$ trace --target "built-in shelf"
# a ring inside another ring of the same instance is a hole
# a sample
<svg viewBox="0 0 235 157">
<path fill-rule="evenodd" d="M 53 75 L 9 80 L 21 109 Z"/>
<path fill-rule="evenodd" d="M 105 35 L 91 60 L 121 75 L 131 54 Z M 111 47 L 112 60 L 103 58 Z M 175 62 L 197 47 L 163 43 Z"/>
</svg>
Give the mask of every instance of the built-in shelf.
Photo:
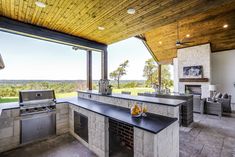
<svg viewBox="0 0 235 157">
<path fill-rule="evenodd" d="M 207 78 L 181 78 L 180 77 L 179 82 L 207 82 L 210 80 Z"/>
</svg>

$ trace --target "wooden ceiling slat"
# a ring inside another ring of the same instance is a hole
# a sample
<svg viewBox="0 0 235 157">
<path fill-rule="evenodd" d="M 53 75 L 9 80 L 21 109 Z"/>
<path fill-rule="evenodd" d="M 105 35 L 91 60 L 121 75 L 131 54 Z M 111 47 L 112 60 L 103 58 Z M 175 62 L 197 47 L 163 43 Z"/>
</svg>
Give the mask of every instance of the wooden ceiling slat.
<svg viewBox="0 0 235 157">
<path fill-rule="evenodd" d="M 107 20 L 111 19 L 113 19 L 112 16 L 116 13 L 121 10 L 120 8 L 124 9 L 123 8 L 123 4 L 128 5 L 130 5 L 134 2 L 130 1 L 123 0 L 120 0 L 116 1 L 111 1 L 112 3 L 106 7 L 109 7 L 106 9 L 104 8 L 103 7 L 99 13 L 99 10 L 96 10 L 94 13 L 95 16 L 96 14 L 96 18 L 89 20 L 91 21 L 86 24 L 88 25 L 84 25 L 80 27 L 78 31 L 81 32 L 83 32 L 86 28 L 87 27 L 91 28 L 89 29 L 91 30 L 94 26 L 94 28 L 96 27 L 97 29 L 97 25 L 96 23 L 104 24 L 102 23 L 107 22 Z M 108 19 L 106 20 L 103 19 Z"/>
<path fill-rule="evenodd" d="M 76 10 L 78 10 L 77 14 L 78 12 L 77 18 L 80 19 L 81 19 L 82 16 L 83 20 L 76 20 L 68 19 L 67 27 L 68 25 L 68 27 L 72 27 L 76 28 L 76 25 L 78 25 L 80 29 L 81 26 L 87 24 L 85 23 L 89 23 L 89 19 L 88 18 L 90 13 L 88 12 L 91 12 L 96 5 L 99 4 L 97 0 L 96 3 L 84 3 L 84 5 L 83 7 L 82 5 L 80 10 L 78 9 Z M 60 29 L 62 29 L 68 31 L 65 27 L 67 26 L 65 24 L 65 26 Z M 84 20 L 85 18 L 86 20 L 86 21 Z M 68 30 L 71 31 L 73 30 Z"/>
<path fill-rule="evenodd" d="M 136 18 L 141 16 L 142 15 L 146 13 L 143 8 L 146 6 L 148 6 L 148 11 L 149 11 L 153 10 L 150 8 L 156 8 L 156 5 L 155 7 L 151 7 L 154 5 L 149 5 L 154 1 L 147 0 L 141 3 L 141 5 L 136 5 L 138 4 L 143 0 L 138 0 L 133 2 L 131 1 L 129 1 L 133 3 L 126 4 L 126 6 L 124 9 L 123 7 L 119 8 L 115 8 L 115 12 L 112 12 L 115 14 L 111 14 L 106 18 L 107 17 L 102 17 L 105 19 L 101 19 L 104 24 L 104 25 L 106 29 L 105 33 L 100 34 L 100 36 L 104 36 L 108 33 L 110 33 L 110 30 L 114 30 L 112 29 L 120 26 L 119 25 L 126 25 L 130 19 Z M 135 16 L 127 14 L 127 9 L 132 6 L 136 6 L 134 8 L 139 11 L 137 13 Z M 98 32 L 100 31 L 96 29 L 90 29 L 90 31 L 84 31 L 85 35 L 92 36 Z M 120 33 L 120 30 L 119 31 Z"/>
<path fill-rule="evenodd" d="M 126 34 L 128 30 L 128 33 L 131 35 L 129 36 L 134 36 L 137 34 L 142 34 L 140 33 L 144 31 L 145 33 L 151 26 L 151 28 L 155 28 L 160 26 L 168 24 L 180 19 L 189 15 L 193 15 L 197 13 L 199 13 L 205 9 L 202 6 L 201 8 L 198 6 L 202 5 L 207 6 L 205 2 L 209 2 L 207 1 L 200 1 L 199 5 L 197 2 L 199 1 L 195 0 L 191 0 L 189 1 L 185 1 L 181 3 L 173 3 L 174 9 L 176 11 L 172 11 L 172 8 L 169 5 L 168 7 L 163 9 L 163 11 L 155 10 L 155 12 L 149 12 L 147 16 L 146 14 L 143 18 L 141 27 L 136 27 L 134 26 L 138 25 L 137 19 L 136 22 L 129 22 L 132 24 L 128 26 L 132 29 L 125 29 L 126 31 L 122 34 Z M 116 35 L 112 36 L 111 41 L 114 40 L 121 40 L 122 37 L 117 37 L 119 36 Z M 207 8 L 214 8 L 212 7 L 218 5 L 218 1 L 213 1 L 214 3 Z M 114 32 L 117 32 L 118 30 L 122 30 L 125 28 L 116 27 L 115 28 Z M 230 1 L 230 3 L 233 2 L 235 1 Z M 103 36 L 106 37 L 105 33 Z M 110 40 L 110 39 L 111 38 L 107 39 Z M 106 39 L 105 42 L 107 42 Z M 187 6 L 189 7 L 184 7 Z"/>
<path fill-rule="evenodd" d="M 64 21 L 64 19 L 62 18 L 66 10 L 70 3 L 70 2 L 69 0 L 65 0 L 63 1 L 59 1 L 62 3 L 59 3 L 58 7 L 57 5 L 58 9 L 54 15 L 55 16 L 52 16 L 50 23 L 52 31 L 53 30 L 55 30 L 55 27 L 58 25 L 59 21 Z"/>
<path fill-rule="evenodd" d="M 48 9 L 45 10 L 46 14 L 46 19 L 45 17 L 43 22 L 42 20 L 42 26 L 47 27 L 45 26 L 50 26 L 52 23 L 52 21 L 51 21 L 56 14 L 60 12 L 58 12 L 59 8 L 59 7 L 56 6 L 60 6 L 64 1 L 65 0 L 57 0 L 53 1 L 55 0 L 51 0 L 47 2 L 48 6 Z M 52 6 L 54 5 L 57 7 L 54 7 Z"/>
<path fill-rule="evenodd" d="M 213 10 L 210 12 L 193 16 L 190 19 L 186 18 L 179 21 L 179 35 L 180 39 L 187 39 L 184 41 L 193 41 L 189 44 L 184 46 L 177 47 L 182 48 L 190 46 L 199 45 L 205 43 L 211 43 L 211 48 L 213 52 L 235 48 L 235 21 L 232 19 L 235 19 L 235 9 L 233 10 L 224 11 L 222 12 Z M 175 32 L 177 23 L 172 23 L 172 24 L 161 27 L 145 33 L 146 40 L 149 46 L 159 61 L 163 61 L 170 58 L 168 56 L 176 56 L 177 48 L 174 44 L 178 37 L 171 35 Z M 223 25 L 227 23 L 230 26 L 224 30 Z M 190 38 L 186 38 L 186 34 L 190 34 Z M 162 41 L 162 45 L 157 44 L 160 41 Z"/>
<path fill-rule="evenodd" d="M 143 20 L 143 16 L 146 14 L 155 10 L 160 10 L 160 7 L 162 7 L 168 4 L 169 1 L 164 0 L 160 1 L 151 1 L 147 3 L 142 4 L 140 7 L 135 9 L 139 11 L 137 13 L 135 16 L 131 15 L 127 15 L 126 10 L 127 12 L 128 7 L 123 10 L 125 11 L 121 11 L 120 14 L 116 20 L 118 22 L 114 23 L 111 20 L 110 22 L 108 21 L 107 27 L 107 31 L 101 34 L 98 34 L 98 39 L 99 37 L 102 42 L 107 42 L 105 39 L 110 35 L 107 35 L 111 33 L 113 34 L 110 38 L 115 36 L 116 34 L 120 34 L 120 31 L 125 32 L 131 30 L 129 29 L 133 29 L 132 22 L 134 21 L 138 21 L 138 25 L 142 25 L 144 24 Z M 93 32 L 88 35 L 90 36 L 94 36 L 95 33 L 96 35 L 97 30 L 94 30 Z M 140 33 L 136 34 L 133 36 L 140 34 Z M 123 33 L 123 35 L 125 34 L 127 33 Z M 134 5 L 136 5 L 135 3 Z"/>
<path fill-rule="evenodd" d="M 105 6 L 102 6 L 106 8 L 103 8 L 97 9 L 93 12 L 96 17 L 97 18 L 92 18 L 91 16 L 85 17 L 87 18 L 86 23 L 82 25 L 76 29 L 75 29 L 70 33 L 73 33 L 77 31 L 80 33 L 84 32 L 89 26 L 89 30 L 97 29 L 97 26 L 102 25 L 103 25 L 104 21 L 103 18 L 107 19 L 111 18 L 113 14 L 111 13 L 116 13 L 116 11 L 120 8 L 118 7 L 125 3 L 127 6 L 126 1 L 127 0 L 122 0 L 118 1 L 108 1 L 112 3 L 108 4 L 107 5 L 107 9 L 105 4 Z M 129 1 L 130 3 L 133 1 Z M 106 25 L 105 26 L 106 28 Z"/>
</svg>

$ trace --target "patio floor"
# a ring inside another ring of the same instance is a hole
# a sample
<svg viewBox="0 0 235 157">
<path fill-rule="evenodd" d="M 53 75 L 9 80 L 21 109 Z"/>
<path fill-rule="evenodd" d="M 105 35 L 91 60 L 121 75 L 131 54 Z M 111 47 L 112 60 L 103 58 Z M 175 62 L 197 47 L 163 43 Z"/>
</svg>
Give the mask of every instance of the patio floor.
<svg viewBox="0 0 235 157">
<path fill-rule="evenodd" d="M 234 113 L 229 117 L 222 117 L 221 119 L 217 116 L 210 115 L 206 115 L 194 114 L 194 119 L 195 123 L 190 127 L 192 128 L 185 128 L 181 127 L 180 130 L 180 157 L 235 157 L 235 113 Z"/>
<path fill-rule="evenodd" d="M 180 157 L 235 157 L 235 113 L 233 113 L 231 117 L 222 117 L 221 120 L 218 116 L 206 115 L 194 114 L 195 123 L 190 127 L 180 127 Z M 48 140 L 40 142 L 7 152 L 0 154 L 1 157 L 38 157 L 59 157 L 63 156 L 78 157 L 95 157 L 95 155 L 73 137 L 67 134 Z"/>
<path fill-rule="evenodd" d="M 78 141 L 75 138 L 68 134 L 63 134 L 65 135 L 58 136 L 54 138 L 40 142 L 17 149 L 1 154 L 0 153 L 0 157 L 96 157 L 96 155 Z"/>
</svg>

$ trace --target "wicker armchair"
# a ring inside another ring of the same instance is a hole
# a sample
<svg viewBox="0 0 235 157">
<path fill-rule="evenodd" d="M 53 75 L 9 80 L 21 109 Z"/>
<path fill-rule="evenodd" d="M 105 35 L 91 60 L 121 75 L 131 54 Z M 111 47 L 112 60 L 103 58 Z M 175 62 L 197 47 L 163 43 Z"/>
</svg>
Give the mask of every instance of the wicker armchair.
<svg viewBox="0 0 235 157">
<path fill-rule="evenodd" d="M 222 108 L 223 112 L 227 113 L 231 113 L 231 95 L 229 95 L 228 98 L 218 98 L 217 101 L 218 102 L 222 104 Z"/>
<path fill-rule="evenodd" d="M 216 98 L 214 101 L 217 102 L 221 103 L 222 107 L 222 111 L 225 113 L 231 113 L 232 112 L 231 105 L 231 95 L 228 95 L 228 98 Z M 208 98 L 207 101 L 213 101 L 211 98 Z"/>
<path fill-rule="evenodd" d="M 204 107 L 206 100 L 205 98 L 201 99 L 201 96 L 195 95 L 194 94 L 193 101 L 193 112 L 199 113 L 203 114 L 204 112 Z"/>
</svg>

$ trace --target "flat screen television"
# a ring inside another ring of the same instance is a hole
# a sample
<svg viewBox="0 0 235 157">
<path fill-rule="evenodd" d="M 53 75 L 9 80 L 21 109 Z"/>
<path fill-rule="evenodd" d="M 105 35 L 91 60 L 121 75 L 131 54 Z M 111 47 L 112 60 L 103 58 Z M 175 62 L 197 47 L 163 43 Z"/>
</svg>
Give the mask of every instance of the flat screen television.
<svg viewBox="0 0 235 157">
<path fill-rule="evenodd" d="M 183 74 L 184 78 L 203 78 L 203 66 L 199 65 L 197 66 L 189 66 L 183 67 Z"/>
</svg>

